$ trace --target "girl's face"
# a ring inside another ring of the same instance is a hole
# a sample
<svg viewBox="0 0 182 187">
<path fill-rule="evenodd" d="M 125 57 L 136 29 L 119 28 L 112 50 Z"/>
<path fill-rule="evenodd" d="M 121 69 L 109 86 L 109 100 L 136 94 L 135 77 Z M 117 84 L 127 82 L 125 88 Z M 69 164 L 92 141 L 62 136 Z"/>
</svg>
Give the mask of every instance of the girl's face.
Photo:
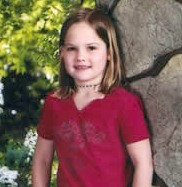
<svg viewBox="0 0 182 187">
<path fill-rule="evenodd" d="M 109 58 L 106 45 L 103 40 L 99 37 L 93 28 L 88 24 L 84 22 L 79 22 L 81 23 L 76 23 L 71 26 L 68 30 L 65 39 L 65 43 L 63 47 L 61 49 L 61 58 L 63 59 L 67 73 L 74 79 L 75 83 L 79 85 L 88 84 L 96 84 L 101 82 L 106 65 Z"/>
</svg>

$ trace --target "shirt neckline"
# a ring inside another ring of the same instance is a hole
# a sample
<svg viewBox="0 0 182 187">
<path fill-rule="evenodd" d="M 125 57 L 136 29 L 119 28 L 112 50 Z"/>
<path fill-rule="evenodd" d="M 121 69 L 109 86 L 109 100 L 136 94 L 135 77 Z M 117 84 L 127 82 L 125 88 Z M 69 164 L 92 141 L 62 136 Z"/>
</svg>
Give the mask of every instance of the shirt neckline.
<svg viewBox="0 0 182 187">
<path fill-rule="evenodd" d="M 87 110 L 94 104 L 96 103 L 105 101 L 108 97 L 114 93 L 117 88 L 113 88 L 113 90 L 108 94 L 107 94 L 102 98 L 97 98 L 92 100 L 86 105 L 82 108 L 80 109 L 78 109 L 76 105 L 72 94 L 72 96 L 70 96 L 70 100 L 73 107 L 78 113 L 82 113 Z"/>
<path fill-rule="evenodd" d="M 78 113 L 82 113 L 83 112 L 92 106 L 93 104 L 98 102 L 101 101 L 105 100 L 108 95 L 106 95 L 102 98 L 97 98 L 92 100 L 86 105 L 82 108 L 80 109 L 78 109 L 75 103 L 73 96 L 70 97 L 71 103 L 74 108 Z"/>
</svg>

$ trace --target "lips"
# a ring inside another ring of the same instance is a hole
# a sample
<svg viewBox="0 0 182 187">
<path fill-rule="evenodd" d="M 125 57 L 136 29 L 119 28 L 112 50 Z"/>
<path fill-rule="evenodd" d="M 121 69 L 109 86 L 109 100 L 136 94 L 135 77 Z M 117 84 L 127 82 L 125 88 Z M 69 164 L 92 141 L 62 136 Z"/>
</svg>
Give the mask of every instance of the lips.
<svg viewBox="0 0 182 187">
<path fill-rule="evenodd" d="M 77 65 L 73 67 L 77 70 L 85 70 L 91 68 L 91 66 L 81 65 Z"/>
</svg>

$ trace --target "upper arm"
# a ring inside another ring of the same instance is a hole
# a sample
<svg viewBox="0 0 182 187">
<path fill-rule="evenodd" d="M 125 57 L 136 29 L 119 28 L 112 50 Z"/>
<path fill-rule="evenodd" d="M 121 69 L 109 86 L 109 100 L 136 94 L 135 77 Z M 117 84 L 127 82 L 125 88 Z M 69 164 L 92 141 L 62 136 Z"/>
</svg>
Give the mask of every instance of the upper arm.
<svg viewBox="0 0 182 187">
<path fill-rule="evenodd" d="M 132 161 L 134 166 L 138 166 L 140 164 L 149 165 L 147 164 L 152 164 L 152 159 L 151 148 L 149 139 L 145 139 L 143 140 L 129 144 L 127 146 L 127 150 Z"/>
<path fill-rule="evenodd" d="M 39 136 L 38 135 L 37 144 L 36 142 L 36 147 L 34 155 L 34 160 L 39 160 L 40 158 L 43 162 L 44 161 L 48 163 L 51 163 L 53 159 L 54 151 L 54 145 L 52 140 L 50 140 L 43 138 Z"/>
</svg>

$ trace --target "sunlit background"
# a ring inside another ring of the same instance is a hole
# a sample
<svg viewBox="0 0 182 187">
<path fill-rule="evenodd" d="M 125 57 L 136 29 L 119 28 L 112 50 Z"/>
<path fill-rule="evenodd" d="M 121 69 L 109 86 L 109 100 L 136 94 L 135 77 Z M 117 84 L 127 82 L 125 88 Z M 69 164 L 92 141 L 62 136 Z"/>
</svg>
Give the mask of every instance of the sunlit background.
<svg viewBox="0 0 182 187">
<path fill-rule="evenodd" d="M 72 10 L 79 5 L 80 1 L 76 0 L 12 0 L 14 1 L 4 0 L 0 2 L 0 187 L 8 186 L 15 187 L 27 187 L 31 186 L 31 169 L 32 157 L 34 150 L 37 136 L 36 129 L 40 116 L 41 108 L 44 101 L 44 98 L 50 90 L 55 89 L 58 85 L 58 48 L 59 36 L 61 25 L 64 20 L 66 15 Z M 56 178 L 57 161 L 55 156 L 53 167 L 51 186 L 56 186 L 55 178 Z M 93 7 L 95 2 L 94 0 L 85 0 L 82 6 L 87 7 Z"/>
</svg>

